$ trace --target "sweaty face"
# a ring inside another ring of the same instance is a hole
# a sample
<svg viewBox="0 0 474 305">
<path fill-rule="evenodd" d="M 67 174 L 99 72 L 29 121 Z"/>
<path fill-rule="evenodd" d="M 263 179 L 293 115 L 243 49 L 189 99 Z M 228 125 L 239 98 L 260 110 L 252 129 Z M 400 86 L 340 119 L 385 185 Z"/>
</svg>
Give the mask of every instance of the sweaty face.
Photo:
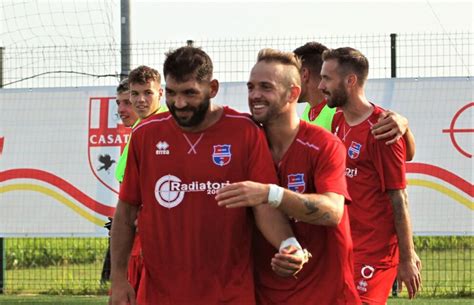
<svg viewBox="0 0 474 305">
<path fill-rule="evenodd" d="M 256 64 L 252 69 L 249 80 L 247 83 L 248 93 L 248 99 L 249 109 L 254 120 L 260 123 L 265 124 L 272 120 L 276 119 L 284 110 L 285 105 L 287 105 L 287 97 L 288 93 L 285 84 L 285 79 L 283 75 L 284 70 L 281 64 L 275 63 L 268 63 L 263 61 Z"/>
<path fill-rule="evenodd" d="M 162 93 L 160 86 L 160 84 L 153 80 L 147 82 L 144 84 L 134 83 L 130 83 L 130 97 L 134 110 L 138 115 L 142 119 L 146 118 L 155 113 L 159 109 L 160 105 L 160 100 Z"/>
<path fill-rule="evenodd" d="M 204 121 L 210 106 L 210 93 L 209 81 L 197 82 L 194 78 L 185 82 L 178 82 L 173 78 L 168 76 L 166 80 L 166 87 L 165 91 L 166 97 L 166 101 L 169 111 L 178 124 L 182 127 L 190 128 L 199 126 Z"/>
<path fill-rule="evenodd" d="M 119 116 L 123 123 L 125 127 L 130 127 L 137 121 L 138 117 L 138 115 L 134 112 L 130 99 L 130 93 L 128 90 L 127 92 L 119 93 L 118 92 L 116 100 L 117 106 L 117 111 Z"/>
<path fill-rule="evenodd" d="M 338 65 L 337 61 L 333 60 L 327 60 L 329 61 L 324 61 L 321 72 L 321 76 L 322 78 L 318 88 L 323 92 L 327 101 L 328 106 L 332 108 L 337 107 L 343 107 L 347 103 L 348 97 L 347 91 L 344 85 L 344 79 L 342 75 L 338 72 Z"/>
</svg>

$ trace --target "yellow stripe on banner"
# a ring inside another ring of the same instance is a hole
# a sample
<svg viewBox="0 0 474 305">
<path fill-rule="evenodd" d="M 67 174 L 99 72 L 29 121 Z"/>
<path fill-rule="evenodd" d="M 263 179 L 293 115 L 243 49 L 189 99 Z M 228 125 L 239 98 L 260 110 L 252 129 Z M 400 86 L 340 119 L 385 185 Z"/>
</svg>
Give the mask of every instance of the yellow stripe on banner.
<svg viewBox="0 0 474 305">
<path fill-rule="evenodd" d="M 93 223 L 101 227 L 104 225 L 104 221 L 99 218 L 93 216 L 87 212 L 83 210 L 77 206 L 71 201 L 60 194 L 52 190 L 42 186 L 30 184 L 15 184 L 11 185 L 0 187 L 0 193 L 6 193 L 4 192 L 23 190 L 34 191 L 42 193 L 53 198 L 62 203 L 84 218 Z"/>
<path fill-rule="evenodd" d="M 418 179 L 408 179 L 408 184 L 412 186 L 421 186 L 433 189 L 438 191 L 444 194 L 470 209 L 470 210 L 474 210 L 474 202 L 451 190 L 437 183 L 429 181 Z"/>
</svg>

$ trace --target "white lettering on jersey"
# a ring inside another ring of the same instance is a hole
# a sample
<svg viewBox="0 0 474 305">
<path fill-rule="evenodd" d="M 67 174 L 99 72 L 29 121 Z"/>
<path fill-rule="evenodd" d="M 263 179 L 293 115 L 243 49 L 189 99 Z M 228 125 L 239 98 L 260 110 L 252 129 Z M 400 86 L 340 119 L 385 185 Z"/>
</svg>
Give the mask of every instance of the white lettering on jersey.
<svg viewBox="0 0 474 305">
<path fill-rule="evenodd" d="M 218 189 L 230 184 L 230 181 L 220 182 L 204 181 L 206 182 L 193 181 L 189 183 L 182 183 L 181 179 L 172 175 L 166 175 L 157 180 L 155 187 L 155 198 L 161 206 L 168 208 L 173 208 L 180 204 L 184 198 L 186 192 L 206 192 L 207 195 L 215 195 Z"/>
<path fill-rule="evenodd" d="M 159 141 L 156 145 L 156 150 L 155 154 L 158 155 L 169 155 L 170 153 L 169 149 L 168 151 L 169 145 L 167 142 L 163 141 Z"/>
<path fill-rule="evenodd" d="M 358 172 L 358 169 L 356 168 L 347 168 L 346 167 L 345 172 L 346 177 L 351 178 L 356 177 Z"/>
</svg>

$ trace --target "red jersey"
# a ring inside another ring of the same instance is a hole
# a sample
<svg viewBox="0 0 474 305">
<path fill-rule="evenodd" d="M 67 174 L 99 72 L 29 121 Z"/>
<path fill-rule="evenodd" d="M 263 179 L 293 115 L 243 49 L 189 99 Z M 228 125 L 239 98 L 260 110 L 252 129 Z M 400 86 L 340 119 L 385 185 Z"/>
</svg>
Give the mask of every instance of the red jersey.
<svg viewBox="0 0 474 305">
<path fill-rule="evenodd" d="M 384 141 L 377 141 L 371 133 L 370 128 L 377 122 L 379 115 L 384 110 L 374 104 L 374 112 L 363 122 L 354 126 L 349 126 L 345 121 L 342 111 L 337 112 L 333 121 L 333 131 L 343 142 L 347 150 L 346 174 L 349 193 L 352 199 L 352 203 L 349 207 L 349 211 L 354 249 L 354 256 L 356 264 L 366 264 L 381 268 L 393 266 L 398 264 L 398 242 L 395 229 L 392 205 L 386 190 L 404 189 L 406 185 L 405 174 L 405 143 L 403 138 L 393 145 L 386 145 Z"/>
<path fill-rule="evenodd" d="M 310 121 L 314 121 L 318 116 L 321 112 L 323 108 L 327 105 L 327 101 L 325 98 L 322 102 L 310 108 L 309 112 L 308 117 Z"/>
<path fill-rule="evenodd" d="M 277 275 L 272 271 L 270 264 L 271 259 L 277 251 L 258 232 L 255 244 L 256 287 L 257 303 L 262 305 L 315 304 L 329 305 L 350 304 L 360 304 L 353 280 L 353 257 L 348 214 L 345 206 L 344 215 L 339 225 L 334 227 L 314 225 L 298 221 L 292 222 L 292 227 L 300 244 L 312 254 L 312 258 L 297 275 L 297 279 L 292 277 L 284 278 Z M 344 147 L 340 140 L 324 129 L 300 120 L 299 131 L 293 142 L 278 165 L 279 185 L 299 193 L 317 193 L 334 192 L 349 198 L 344 175 L 345 166 Z"/>
<path fill-rule="evenodd" d="M 137 303 L 151 305 L 225 304 L 248 305 L 255 304 L 251 246 L 253 230 L 253 217 L 250 208 L 230 209 L 218 206 L 215 200 L 216 191 L 227 184 L 245 180 L 251 180 L 263 183 L 275 183 L 277 179 L 264 133 L 248 116 L 225 107 L 222 116 L 214 125 L 199 133 L 191 133 L 181 130 L 169 113 L 158 114 L 145 121 L 133 131 L 125 176 L 119 195 L 121 200 L 134 205 L 144 204 L 137 218 L 145 265 L 145 276 L 138 293 Z"/>
</svg>

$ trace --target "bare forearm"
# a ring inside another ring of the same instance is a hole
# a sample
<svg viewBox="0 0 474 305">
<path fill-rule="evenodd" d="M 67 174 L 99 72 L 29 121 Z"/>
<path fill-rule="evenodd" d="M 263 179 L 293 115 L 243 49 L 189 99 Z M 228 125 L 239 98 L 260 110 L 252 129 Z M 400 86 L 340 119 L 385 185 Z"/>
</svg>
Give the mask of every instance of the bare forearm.
<svg viewBox="0 0 474 305">
<path fill-rule="evenodd" d="M 294 235 L 290 225 L 287 217 L 281 212 L 271 207 L 267 204 L 263 204 L 265 205 L 260 205 L 253 208 L 254 212 L 255 220 L 258 228 L 266 239 L 270 243 L 277 249 L 278 249 L 282 241 L 290 237 L 293 237 Z"/>
<path fill-rule="evenodd" d="M 129 257 L 133 243 L 135 232 L 134 220 L 136 219 L 138 207 L 126 203 L 119 200 L 115 213 L 111 233 L 111 276 L 112 280 L 116 277 L 126 277 Z"/>
<path fill-rule="evenodd" d="M 392 204 L 394 217 L 394 221 L 396 232 L 398 238 L 400 254 L 400 261 L 409 261 L 413 260 L 414 248 L 411 224 L 410 215 L 409 216 L 407 193 L 405 189 L 404 190 L 388 191 Z"/>
<path fill-rule="evenodd" d="M 333 226 L 338 225 L 343 215 L 344 197 L 336 193 L 314 194 L 301 194 L 285 190 L 283 199 L 279 209 L 288 215 L 304 222 L 318 225 Z"/>
<path fill-rule="evenodd" d="M 412 161 L 414 157 L 416 148 L 415 139 L 413 134 L 409 128 L 407 128 L 407 130 L 404 135 L 404 137 L 406 144 L 406 161 Z"/>
</svg>

